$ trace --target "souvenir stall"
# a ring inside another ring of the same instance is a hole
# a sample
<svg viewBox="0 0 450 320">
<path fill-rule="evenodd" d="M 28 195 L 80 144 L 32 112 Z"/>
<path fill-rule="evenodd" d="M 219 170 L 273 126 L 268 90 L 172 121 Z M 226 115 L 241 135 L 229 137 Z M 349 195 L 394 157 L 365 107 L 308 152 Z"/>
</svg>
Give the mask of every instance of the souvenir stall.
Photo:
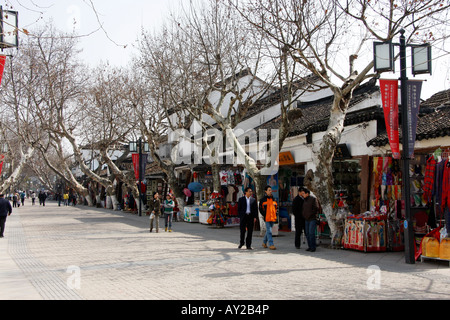
<svg viewBox="0 0 450 320">
<path fill-rule="evenodd" d="M 194 196 L 194 204 L 184 206 L 183 220 L 186 222 L 199 222 L 200 210 L 200 203 L 199 198 Z M 204 192 L 204 186 L 200 183 L 196 181 L 189 183 L 187 187 L 183 191 L 187 197 Z M 197 179 L 197 175 L 194 171 L 194 179 Z"/>
<path fill-rule="evenodd" d="M 401 192 L 401 170 L 399 161 L 390 157 L 373 157 L 372 162 L 370 180 L 370 210 L 364 212 L 359 214 L 352 214 L 347 217 L 345 221 L 343 244 L 344 248 L 357 250 L 367 252 L 394 251 L 399 251 L 404 250 L 404 246 Z"/>
<path fill-rule="evenodd" d="M 282 161 L 276 177 L 278 181 L 277 192 L 280 219 L 279 220 L 279 229 L 283 231 L 295 231 L 295 225 L 292 213 L 292 203 L 294 199 L 298 194 L 298 189 L 304 185 L 305 165 L 301 164 L 283 165 Z"/>
<path fill-rule="evenodd" d="M 415 161 L 410 168 L 410 176 L 415 177 L 412 188 L 415 188 L 411 198 L 411 206 L 415 206 L 419 212 L 414 215 L 418 216 L 417 221 L 422 220 L 419 226 L 419 221 L 415 227 L 417 248 L 416 255 L 417 260 L 420 256 L 421 261 L 430 260 L 439 260 L 450 262 L 450 238 L 448 234 L 450 227 L 450 162 L 449 158 L 450 152 L 450 148 L 446 148 L 438 148 L 434 152 L 424 155 L 420 162 Z M 422 223 L 426 228 L 417 229 Z"/>
<path fill-rule="evenodd" d="M 219 171 L 220 187 L 218 190 L 213 190 L 213 179 L 211 170 L 207 170 L 199 171 L 203 168 L 197 166 L 198 171 L 194 171 L 192 175 L 192 183 L 200 183 L 202 187 L 194 192 L 188 187 L 185 189 L 186 193 L 190 193 L 189 196 L 193 204 L 185 208 L 185 221 L 191 221 L 190 217 L 197 216 L 194 220 L 203 224 L 210 224 L 212 223 L 210 206 L 215 204 L 215 199 L 220 199 L 221 209 L 221 219 L 223 219 L 223 226 L 239 226 L 239 220 L 237 208 L 237 204 L 239 197 L 243 196 L 244 178 L 242 171 L 239 167 L 231 167 L 225 168 Z"/>
<path fill-rule="evenodd" d="M 449 192 L 445 182 L 445 177 L 450 177 L 450 165 L 448 160 L 449 148 L 438 148 L 437 149 L 415 150 L 414 158 L 410 160 L 409 174 L 410 180 L 410 210 L 412 218 L 416 250 L 416 259 L 429 257 L 439 259 L 440 244 L 443 243 L 442 257 L 447 257 L 447 233 L 449 221 L 447 213 L 450 207 L 450 203 L 447 199 Z M 344 247 L 366 251 L 367 245 L 363 241 L 385 238 L 387 251 L 404 251 L 404 202 L 402 198 L 402 174 L 399 161 L 390 157 L 372 157 L 372 168 L 370 194 L 370 210 L 359 216 L 350 216 L 346 222 L 346 233 L 355 232 L 362 232 L 362 238 L 351 234 L 345 234 Z M 371 227 L 372 236 L 369 240 L 368 226 L 360 223 L 368 218 L 376 220 L 378 225 Z M 379 234 L 372 234 L 375 230 Z M 356 238 L 359 242 L 355 245 Z"/>
<path fill-rule="evenodd" d="M 221 185 L 222 206 L 224 206 L 223 211 L 225 221 L 225 225 L 230 226 L 239 226 L 240 220 L 238 214 L 237 207 L 238 199 L 244 195 L 244 183 L 245 179 L 240 168 L 238 167 L 230 167 L 225 170 L 221 170 L 219 173 Z"/>
<path fill-rule="evenodd" d="M 214 192 L 211 196 L 211 204 L 209 207 L 210 214 L 208 220 L 207 218 L 207 223 L 214 226 L 218 228 L 221 228 L 225 226 L 226 222 L 225 214 L 226 210 L 226 206 L 224 205 L 224 201 L 222 196 L 219 192 Z"/>
<path fill-rule="evenodd" d="M 183 212 L 180 212 L 182 219 L 186 222 L 202 222 L 202 219 L 207 220 L 203 217 L 203 213 L 207 211 L 207 200 L 212 189 L 212 172 L 203 166 L 198 166 L 195 170 L 191 172 L 191 169 L 188 167 L 183 171 L 179 173 L 179 184 L 184 186 L 183 191 L 185 198 L 185 204 Z"/>
<path fill-rule="evenodd" d="M 387 215 L 382 213 L 368 212 L 361 214 L 348 216 L 345 222 L 344 237 L 344 248 L 367 252 L 381 252 L 386 251 L 387 247 L 386 238 Z"/>
<path fill-rule="evenodd" d="M 346 144 L 341 144 L 337 146 L 333 160 L 332 167 L 334 186 L 334 192 L 335 194 L 333 206 L 333 215 L 338 224 L 336 229 L 348 231 L 350 226 L 346 225 L 346 218 L 350 215 L 358 215 L 361 211 L 361 195 L 362 193 L 360 172 L 362 171 L 360 158 L 353 159 Z M 343 244 L 345 248 L 353 248 L 356 244 L 346 242 L 355 239 L 347 237 L 344 241 L 344 235 L 340 232 L 335 235 L 333 246 Z M 321 233 L 329 236 L 330 231 L 326 229 L 326 219 L 322 215 L 319 220 Z M 351 230 L 360 229 L 360 223 L 349 219 L 347 223 L 352 225 Z M 362 248 L 362 244 L 357 246 Z"/>
</svg>

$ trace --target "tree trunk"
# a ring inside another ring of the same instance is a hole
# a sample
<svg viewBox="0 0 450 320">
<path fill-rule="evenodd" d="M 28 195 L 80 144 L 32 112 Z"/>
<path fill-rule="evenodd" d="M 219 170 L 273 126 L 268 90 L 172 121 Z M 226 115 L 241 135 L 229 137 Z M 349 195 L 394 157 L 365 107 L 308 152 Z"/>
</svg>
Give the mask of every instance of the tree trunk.
<svg viewBox="0 0 450 320">
<path fill-rule="evenodd" d="M 221 190 L 221 185 L 220 176 L 219 171 L 220 173 L 220 168 L 218 164 L 211 164 L 212 171 L 213 189 L 212 191 L 215 192 L 220 192 Z"/>
<path fill-rule="evenodd" d="M 178 180 L 175 175 L 174 165 L 170 165 L 168 166 L 162 167 L 163 171 L 166 173 L 167 179 L 169 186 L 178 202 L 178 207 L 181 212 L 184 212 L 185 200 L 185 196 L 182 189 L 178 184 Z"/>
<path fill-rule="evenodd" d="M 4 193 L 9 187 L 14 186 L 14 184 L 17 180 L 17 179 L 21 174 L 24 167 L 28 161 L 32 156 L 34 152 L 34 148 L 32 147 L 28 147 L 26 153 L 20 152 L 21 156 L 20 161 L 19 159 L 19 164 L 14 170 L 10 176 L 5 180 L 1 186 L 1 192 Z"/>
<path fill-rule="evenodd" d="M 264 236 L 266 229 L 265 222 L 263 217 L 259 212 L 259 202 L 261 199 L 265 194 L 264 189 L 267 184 L 267 176 L 262 175 L 260 174 L 256 174 L 252 179 L 254 180 L 255 186 L 255 191 L 257 199 L 258 207 L 258 217 L 260 229 L 260 236 Z"/>
<path fill-rule="evenodd" d="M 329 123 L 327 131 L 322 140 L 318 152 L 313 153 L 313 161 L 316 165 L 316 169 L 314 173 L 310 170 L 307 174 L 305 181 L 305 185 L 315 193 L 321 205 L 330 229 L 332 242 L 331 245 L 334 247 L 340 247 L 344 226 L 344 221 L 336 219 L 333 209 L 334 197 L 335 197 L 334 188 L 334 183 L 332 169 L 333 158 L 336 147 L 340 141 L 342 132 L 344 128 L 344 121 L 350 100 L 338 95 L 335 95 Z"/>
</svg>

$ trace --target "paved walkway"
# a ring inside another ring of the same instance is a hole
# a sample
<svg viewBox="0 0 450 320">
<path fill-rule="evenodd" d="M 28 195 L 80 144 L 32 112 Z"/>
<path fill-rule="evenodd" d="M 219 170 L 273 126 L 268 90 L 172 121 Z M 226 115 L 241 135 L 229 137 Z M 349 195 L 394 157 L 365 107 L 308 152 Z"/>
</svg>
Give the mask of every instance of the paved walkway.
<svg viewBox="0 0 450 320">
<path fill-rule="evenodd" d="M 314 253 L 305 252 L 305 248 L 298 250 L 293 247 L 293 234 L 281 232 L 275 239 L 276 251 L 261 248 L 262 238 L 256 233 L 253 239 L 253 251 L 237 249 L 239 231 L 237 227 L 218 229 L 196 223 L 174 222 L 173 226 L 174 232 L 148 233 L 148 218 L 116 211 L 79 206 L 75 207 L 58 207 L 56 203 L 50 201 L 46 207 L 32 206 L 26 202 L 24 206 L 15 210 L 6 223 L 5 238 L 0 239 L 0 299 L 63 300 L 96 300 L 100 299 L 117 300 L 127 299 L 166 300 L 229 300 L 244 299 L 248 300 L 367 299 L 450 299 L 450 269 L 448 264 L 433 261 L 409 265 L 405 263 L 403 253 L 366 253 L 344 250 L 334 250 L 321 247 Z"/>
</svg>

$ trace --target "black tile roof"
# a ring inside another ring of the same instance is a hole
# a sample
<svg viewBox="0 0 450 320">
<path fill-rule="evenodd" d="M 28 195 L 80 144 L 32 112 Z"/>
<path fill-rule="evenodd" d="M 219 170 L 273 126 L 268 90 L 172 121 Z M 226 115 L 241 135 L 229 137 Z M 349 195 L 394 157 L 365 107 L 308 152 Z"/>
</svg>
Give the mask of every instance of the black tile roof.
<svg viewBox="0 0 450 320">
<path fill-rule="evenodd" d="M 311 133 L 324 131 L 327 129 L 330 116 L 330 112 L 333 101 L 333 96 L 305 103 L 300 103 L 296 106 L 302 111 L 302 116 L 294 121 L 288 136 L 294 136 L 305 133 Z M 372 80 L 358 87 L 354 92 L 345 121 L 345 125 L 359 123 L 383 117 L 383 111 L 381 106 L 377 105 L 365 109 L 352 112 L 352 108 L 359 103 L 367 98 L 371 94 L 379 90 L 375 80 Z M 277 118 L 260 126 L 259 129 L 277 129 L 280 127 L 281 117 L 277 117 Z"/>
</svg>

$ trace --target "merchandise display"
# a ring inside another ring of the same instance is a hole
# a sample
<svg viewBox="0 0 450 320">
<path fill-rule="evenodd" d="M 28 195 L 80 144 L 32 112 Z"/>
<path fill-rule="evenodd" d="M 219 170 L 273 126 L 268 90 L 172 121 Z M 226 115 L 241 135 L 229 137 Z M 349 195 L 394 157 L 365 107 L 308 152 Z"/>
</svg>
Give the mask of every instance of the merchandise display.
<svg viewBox="0 0 450 320">
<path fill-rule="evenodd" d="M 345 224 L 343 244 L 344 248 L 367 252 L 381 252 L 387 250 L 386 232 L 387 220 L 386 214 L 375 212 L 366 212 L 358 215 L 351 215 L 347 217 Z"/>
</svg>

